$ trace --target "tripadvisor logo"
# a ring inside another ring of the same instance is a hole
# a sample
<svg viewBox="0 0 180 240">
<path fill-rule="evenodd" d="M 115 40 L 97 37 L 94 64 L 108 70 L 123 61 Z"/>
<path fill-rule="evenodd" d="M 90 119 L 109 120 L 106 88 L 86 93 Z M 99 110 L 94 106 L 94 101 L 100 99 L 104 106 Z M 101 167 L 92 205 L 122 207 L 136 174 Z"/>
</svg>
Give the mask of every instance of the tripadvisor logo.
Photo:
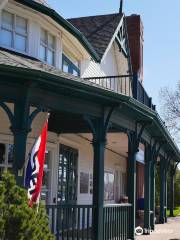
<svg viewBox="0 0 180 240">
<path fill-rule="evenodd" d="M 136 229 L 135 227 L 135 233 L 138 237 L 139 236 L 143 235 L 143 227 L 142 229 L 139 225 Z"/>
</svg>

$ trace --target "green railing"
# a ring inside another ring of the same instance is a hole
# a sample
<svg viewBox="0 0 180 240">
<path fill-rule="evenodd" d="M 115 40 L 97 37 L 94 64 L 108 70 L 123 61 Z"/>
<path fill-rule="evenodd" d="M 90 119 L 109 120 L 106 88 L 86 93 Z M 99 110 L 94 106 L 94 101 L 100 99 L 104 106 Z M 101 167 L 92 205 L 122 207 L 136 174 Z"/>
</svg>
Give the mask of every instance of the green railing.
<svg viewBox="0 0 180 240">
<path fill-rule="evenodd" d="M 92 230 L 93 222 L 93 212 L 95 207 L 91 205 L 48 205 L 46 207 L 49 218 L 51 230 L 54 235 L 55 235 L 57 240 L 98 240 L 93 238 L 93 228 Z M 130 224 L 131 204 L 111 204 L 104 206 L 104 223 L 103 240 L 127 240 L 129 237 L 130 229 Z"/>
<path fill-rule="evenodd" d="M 125 240 L 130 239 L 130 220 L 132 204 L 110 204 L 110 205 L 106 205 L 104 208 L 104 235 L 103 240 Z"/>
<path fill-rule="evenodd" d="M 93 211 L 94 207 L 91 205 L 47 205 L 46 207 L 50 222 L 51 232 L 55 235 L 57 240 L 89 240 L 93 239 L 92 234 L 92 221 Z"/>
</svg>

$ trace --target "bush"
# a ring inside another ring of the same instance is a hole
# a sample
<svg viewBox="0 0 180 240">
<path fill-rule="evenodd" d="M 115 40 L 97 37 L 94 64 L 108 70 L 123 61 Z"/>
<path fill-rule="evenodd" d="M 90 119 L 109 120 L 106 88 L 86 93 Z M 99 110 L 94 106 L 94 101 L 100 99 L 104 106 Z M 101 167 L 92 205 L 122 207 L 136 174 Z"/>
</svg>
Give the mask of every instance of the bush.
<svg viewBox="0 0 180 240">
<path fill-rule="evenodd" d="M 32 209 L 28 205 L 27 193 L 26 190 L 16 185 L 15 179 L 12 174 L 8 173 L 4 173 L 1 178 L 0 183 L 0 240 L 30 240 L 28 239 L 35 240 L 55 240 L 54 236 L 50 233 L 48 222 L 48 218 L 46 214 L 45 208 L 41 205 L 39 207 L 38 214 L 35 205 Z"/>
</svg>

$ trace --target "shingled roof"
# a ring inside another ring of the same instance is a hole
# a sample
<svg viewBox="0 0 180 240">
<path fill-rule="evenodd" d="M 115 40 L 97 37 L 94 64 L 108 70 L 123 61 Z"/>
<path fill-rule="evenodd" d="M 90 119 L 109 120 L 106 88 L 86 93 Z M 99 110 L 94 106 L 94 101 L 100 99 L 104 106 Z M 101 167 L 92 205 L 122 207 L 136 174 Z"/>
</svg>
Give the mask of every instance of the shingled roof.
<svg viewBox="0 0 180 240">
<path fill-rule="evenodd" d="M 102 60 L 102 58 L 115 32 L 118 26 L 123 15 L 118 13 L 116 14 L 103 15 L 84 17 L 68 19 L 67 20 L 78 29 L 81 33 L 85 35 L 85 36 L 94 48 Z"/>
</svg>

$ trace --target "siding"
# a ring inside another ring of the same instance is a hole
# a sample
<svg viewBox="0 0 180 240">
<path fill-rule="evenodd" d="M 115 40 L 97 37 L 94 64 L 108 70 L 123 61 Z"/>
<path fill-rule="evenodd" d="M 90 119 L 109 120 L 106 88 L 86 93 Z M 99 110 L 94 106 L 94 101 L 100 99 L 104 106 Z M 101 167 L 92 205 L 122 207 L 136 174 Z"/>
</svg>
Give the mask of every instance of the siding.
<svg viewBox="0 0 180 240">
<path fill-rule="evenodd" d="M 118 75 L 118 71 L 117 64 L 115 56 L 115 53 L 114 46 L 112 46 L 107 54 L 105 58 L 100 64 L 96 63 L 93 61 L 87 60 L 83 60 L 81 63 L 81 76 L 84 77 L 90 77 L 103 76 Z"/>
</svg>

